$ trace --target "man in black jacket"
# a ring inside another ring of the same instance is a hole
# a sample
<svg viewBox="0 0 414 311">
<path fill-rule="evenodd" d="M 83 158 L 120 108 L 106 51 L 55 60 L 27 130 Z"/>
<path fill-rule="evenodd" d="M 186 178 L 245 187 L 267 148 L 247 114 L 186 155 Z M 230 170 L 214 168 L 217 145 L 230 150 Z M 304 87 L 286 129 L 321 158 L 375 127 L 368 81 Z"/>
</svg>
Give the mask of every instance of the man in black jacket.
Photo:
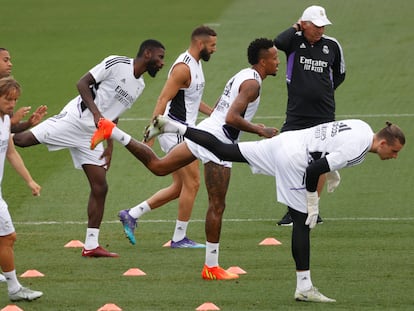
<svg viewBox="0 0 414 311">
<path fill-rule="evenodd" d="M 317 6 L 309 6 L 303 13 L 302 17 L 291 27 L 279 34 L 274 41 L 276 47 L 285 52 L 287 59 L 286 79 L 288 92 L 288 98 L 286 114 L 286 119 L 282 127 L 281 132 L 306 128 L 335 120 L 335 100 L 334 95 L 335 89 L 345 80 L 345 63 L 342 48 L 337 40 L 324 34 L 326 26 L 331 24 L 323 7 Z M 292 219 L 288 211 L 277 224 L 287 226 L 292 224 Z M 321 175 L 318 186 L 319 195 L 325 183 L 326 177 Z M 317 222 L 321 223 L 323 219 L 319 217 Z M 336 173 L 336 179 L 340 175 Z"/>
</svg>

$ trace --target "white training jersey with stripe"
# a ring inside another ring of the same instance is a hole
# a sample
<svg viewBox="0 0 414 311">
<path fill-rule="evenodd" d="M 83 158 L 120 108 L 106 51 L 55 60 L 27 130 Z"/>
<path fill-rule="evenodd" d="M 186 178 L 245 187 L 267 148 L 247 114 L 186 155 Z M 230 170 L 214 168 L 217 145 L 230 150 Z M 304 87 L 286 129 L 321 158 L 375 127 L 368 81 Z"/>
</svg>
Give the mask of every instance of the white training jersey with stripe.
<svg viewBox="0 0 414 311">
<path fill-rule="evenodd" d="M 362 163 L 371 148 L 374 134 L 370 126 L 362 120 L 343 120 L 322 124 L 304 130 L 288 131 L 271 138 L 253 142 L 243 142 L 239 144 L 240 151 L 248 162 L 253 173 L 276 176 L 277 200 L 282 203 L 304 213 L 307 213 L 305 176 L 308 165 L 316 159 L 325 157 L 329 165 L 330 172 Z"/>
<path fill-rule="evenodd" d="M 81 96 L 79 95 L 68 102 L 60 113 L 47 119 L 34 127 L 30 129 L 32 133 L 40 143 L 46 145 L 50 152 L 66 148 L 70 148 L 70 152 L 73 160 L 74 166 L 79 169 L 86 164 L 101 166 L 105 166 L 106 160 L 102 155 L 104 148 L 103 144 L 99 144 L 94 150 L 90 150 L 90 140 L 96 128 L 93 115 L 83 102 Z M 138 79 L 134 75 L 134 60 L 128 57 L 112 55 L 106 58 L 101 62 L 90 70 L 90 74 L 94 77 L 96 84 L 90 86 L 90 91 L 96 105 L 99 110 L 104 117 L 111 120 L 115 120 L 125 111 L 131 107 L 144 90 L 145 84 L 142 75 Z"/>
<path fill-rule="evenodd" d="M 192 55 L 187 51 L 178 56 L 171 68 L 168 75 L 170 75 L 172 70 L 177 64 L 182 63 L 186 64 L 189 67 L 191 76 L 191 82 L 188 88 L 181 88 L 174 98 L 168 102 L 164 114 L 165 115 L 193 127 L 196 123 L 199 109 L 202 98 L 205 85 L 205 80 L 201 61 L 196 61 Z"/>
<path fill-rule="evenodd" d="M 216 105 L 211 115 L 207 118 L 199 123 L 196 127 L 211 133 L 224 143 L 236 143 L 240 136 L 240 131 L 226 124 L 225 119 L 230 107 L 233 103 L 239 93 L 241 84 L 248 80 L 256 80 L 261 88 L 262 80 L 258 72 L 251 68 L 247 68 L 240 71 L 228 81 L 221 96 Z M 196 144 L 190 140 L 186 139 L 186 143 L 192 154 L 201 160 L 203 164 L 211 162 L 227 167 L 232 167 L 232 162 L 221 160 L 211 152 L 203 147 Z M 258 108 L 260 101 L 260 92 L 258 96 L 253 102 L 249 103 L 242 116 L 246 121 L 251 121 Z"/>
<path fill-rule="evenodd" d="M 128 109 L 130 109 L 139 96 L 141 95 L 145 87 L 145 83 L 143 77 L 136 78 L 134 75 L 134 59 L 123 56 L 112 55 L 105 58 L 102 62 L 98 64 L 89 71 L 96 81 L 95 85 L 91 86 L 91 91 L 94 98 L 94 101 L 102 115 L 106 118 L 111 120 L 115 120 Z M 80 95 L 65 106 L 62 111 L 72 112 L 77 114 L 84 119 L 92 118 L 93 122 L 93 117 L 89 110 L 84 107 Z"/>
<path fill-rule="evenodd" d="M 258 72 L 251 68 L 245 68 L 240 71 L 229 80 L 226 85 L 223 92 L 216 105 L 211 115 L 200 123 L 198 127 L 211 133 L 221 140 L 227 138 L 233 143 L 237 142 L 240 136 L 240 130 L 234 128 L 226 124 L 225 120 L 228 112 L 235 99 L 239 94 L 241 84 L 248 80 L 256 80 L 261 90 L 262 80 Z M 242 116 L 246 120 L 250 122 L 257 111 L 260 101 L 260 92 L 259 95 L 254 101 L 249 103 Z"/>
</svg>

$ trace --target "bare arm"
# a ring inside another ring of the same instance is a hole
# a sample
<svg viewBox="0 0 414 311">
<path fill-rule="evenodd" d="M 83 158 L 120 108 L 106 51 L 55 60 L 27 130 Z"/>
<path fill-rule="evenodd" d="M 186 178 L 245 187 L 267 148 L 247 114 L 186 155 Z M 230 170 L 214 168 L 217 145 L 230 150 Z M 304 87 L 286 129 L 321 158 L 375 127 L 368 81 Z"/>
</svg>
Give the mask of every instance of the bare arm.
<svg viewBox="0 0 414 311">
<path fill-rule="evenodd" d="M 210 116 L 213 110 L 210 106 L 209 106 L 203 101 L 201 101 L 199 109 L 200 112 L 208 116 Z"/>
<path fill-rule="evenodd" d="M 157 102 L 153 112 L 153 117 L 157 116 L 164 113 L 166 108 L 167 103 L 175 97 L 181 88 L 186 88 L 190 86 L 191 80 L 191 76 L 189 67 L 183 63 L 177 63 L 171 71 L 169 76 L 157 100 Z"/>
<path fill-rule="evenodd" d="M 42 105 L 37 108 L 29 118 L 27 121 L 21 121 L 22 118 L 29 112 L 31 108 L 30 106 L 21 108 L 16 111 L 11 118 L 11 132 L 14 133 L 22 132 L 40 123 L 40 122 L 47 113 L 47 107 L 46 105 Z"/>
<path fill-rule="evenodd" d="M 83 101 L 83 102 L 91 112 L 93 114 L 94 118 L 95 125 L 97 126 L 98 123 L 100 118 L 103 117 L 101 113 L 97 107 L 94 101 L 90 87 L 92 85 L 96 83 L 96 82 L 93 76 L 88 72 L 79 80 L 76 86 Z"/>
<path fill-rule="evenodd" d="M 260 90 L 260 86 L 256 80 L 251 79 L 245 81 L 240 85 L 239 94 L 233 102 L 230 107 L 226 117 L 226 122 L 227 124 L 240 130 L 246 132 L 254 133 L 260 136 L 268 138 L 272 137 L 276 135 L 278 131 L 276 128 L 268 128 L 261 124 L 255 124 L 248 121 L 243 118 L 244 112 L 246 111 L 248 104 L 256 100 L 259 95 Z"/>
<path fill-rule="evenodd" d="M 28 123 L 28 127 L 32 127 L 40 123 L 41 120 L 46 116 L 48 108 L 46 105 L 42 105 L 38 107 L 29 118 L 27 121 Z"/>
<path fill-rule="evenodd" d="M 12 126 L 14 126 L 18 124 L 26 115 L 30 111 L 31 107 L 29 106 L 24 106 L 26 107 L 22 107 L 15 111 L 10 117 L 10 121 Z"/>
<path fill-rule="evenodd" d="M 10 136 L 6 156 L 8 160 L 12 166 L 17 172 L 25 181 L 31 190 L 33 195 L 35 196 L 39 196 L 40 195 L 41 187 L 34 181 L 26 167 L 20 155 L 16 150 L 13 141 L 12 136 Z"/>
<path fill-rule="evenodd" d="M 191 80 L 191 75 L 189 67 L 183 63 L 178 63 L 173 67 L 167 80 L 157 100 L 157 102 L 153 112 L 153 118 L 164 113 L 168 102 L 174 98 L 177 94 L 181 88 L 186 88 L 190 86 Z M 149 140 L 151 141 L 146 142 L 147 145 L 152 146 L 154 142 L 154 139 Z"/>
</svg>

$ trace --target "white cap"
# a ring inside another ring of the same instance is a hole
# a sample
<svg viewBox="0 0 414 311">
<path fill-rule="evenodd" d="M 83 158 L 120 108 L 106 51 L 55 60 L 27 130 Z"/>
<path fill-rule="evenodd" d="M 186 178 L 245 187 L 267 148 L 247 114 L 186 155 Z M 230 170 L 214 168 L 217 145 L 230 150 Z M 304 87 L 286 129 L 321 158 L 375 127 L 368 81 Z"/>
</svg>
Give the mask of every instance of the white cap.
<svg viewBox="0 0 414 311">
<path fill-rule="evenodd" d="M 319 6 L 311 6 L 307 8 L 306 8 L 301 18 L 302 21 L 308 21 L 312 22 L 316 26 L 320 27 L 332 24 L 328 19 L 326 15 L 325 10 L 323 7 Z"/>
</svg>

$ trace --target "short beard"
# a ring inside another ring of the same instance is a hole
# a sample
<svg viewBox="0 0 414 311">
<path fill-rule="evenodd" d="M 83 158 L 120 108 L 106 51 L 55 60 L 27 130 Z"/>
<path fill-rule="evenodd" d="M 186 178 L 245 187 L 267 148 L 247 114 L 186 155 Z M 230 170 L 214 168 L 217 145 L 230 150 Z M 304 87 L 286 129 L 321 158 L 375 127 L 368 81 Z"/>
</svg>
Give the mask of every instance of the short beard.
<svg viewBox="0 0 414 311">
<path fill-rule="evenodd" d="M 199 53 L 201 59 L 204 61 L 207 61 L 205 62 L 209 61 L 211 55 L 207 50 L 205 47 L 204 49 L 200 51 L 200 55 Z"/>
<path fill-rule="evenodd" d="M 157 73 L 159 70 L 155 64 L 155 62 L 149 62 L 147 66 L 147 71 L 148 73 L 151 77 L 155 77 Z"/>
</svg>

